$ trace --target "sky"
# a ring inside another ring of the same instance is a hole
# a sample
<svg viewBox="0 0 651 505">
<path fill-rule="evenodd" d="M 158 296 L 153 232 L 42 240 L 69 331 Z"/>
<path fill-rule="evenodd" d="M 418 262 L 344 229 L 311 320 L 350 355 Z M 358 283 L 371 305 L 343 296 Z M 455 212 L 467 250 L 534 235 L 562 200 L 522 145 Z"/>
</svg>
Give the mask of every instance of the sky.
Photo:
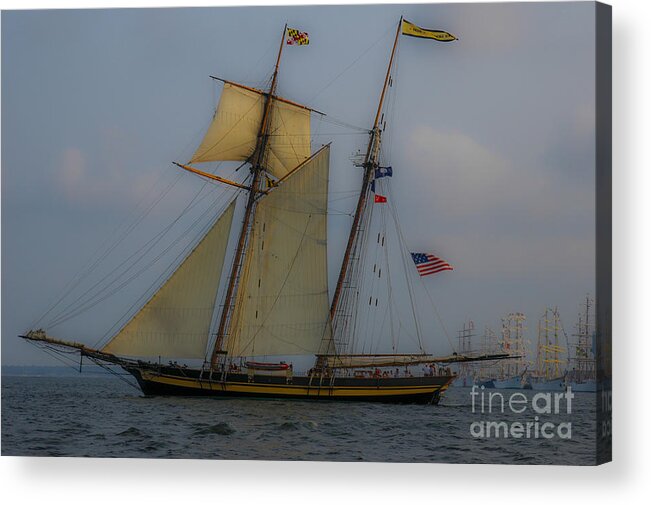
<svg viewBox="0 0 651 505">
<path fill-rule="evenodd" d="M 338 122 L 368 128 L 373 119 L 399 15 L 421 26 L 446 30 L 460 37 L 458 41 L 444 44 L 402 36 L 386 111 L 388 126 L 383 146 L 383 161 L 395 169 L 387 189 L 410 251 L 434 252 L 454 264 L 455 270 L 423 279 L 419 285 L 423 326 L 433 352 L 447 352 L 460 326 L 470 317 L 481 331 L 486 324 L 498 331 L 501 317 L 512 311 L 527 314 L 527 339 L 534 340 L 537 321 L 547 306 L 558 306 L 564 325 L 570 334 L 586 292 L 594 294 L 595 251 L 594 182 L 594 6 L 592 3 L 476 4 L 37 11 L 2 12 L 2 365 L 57 363 L 15 336 L 48 321 L 147 243 L 173 221 L 171 232 L 136 259 L 152 267 L 84 313 L 47 328 L 56 337 L 93 344 L 111 334 L 116 322 L 129 312 L 210 219 L 211 203 L 231 191 L 179 172 L 170 162 L 188 160 L 210 121 L 221 88 L 208 77 L 212 75 L 260 87 L 271 74 L 283 23 L 310 33 L 310 46 L 284 49 L 278 93 L 328 114 L 326 119 L 313 121 L 315 146 L 332 141 L 330 182 L 329 269 L 332 293 L 362 172 L 350 162 L 356 151 L 365 149 L 367 136 Z M 432 297 L 444 326 L 428 311 L 423 288 Z M 41 319 L 71 284 L 74 288 L 67 299 Z M 197 203 L 181 219 L 174 221 L 190 202 Z M 226 164 L 218 172 L 228 176 L 235 166 Z M 92 272 L 74 285 L 85 270 Z M 198 219 L 200 226 L 184 233 Z M 161 250 L 170 252 L 154 262 Z"/>
</svg>

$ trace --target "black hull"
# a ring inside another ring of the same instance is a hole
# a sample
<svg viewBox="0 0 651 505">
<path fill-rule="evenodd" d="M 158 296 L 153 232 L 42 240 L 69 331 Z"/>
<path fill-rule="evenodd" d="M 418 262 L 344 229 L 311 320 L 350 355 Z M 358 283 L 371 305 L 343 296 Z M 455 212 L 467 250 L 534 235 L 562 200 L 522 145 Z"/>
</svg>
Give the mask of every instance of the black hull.
<svg viewBox="0 0 651 505">
<path fill-rule="evenodd" d="M 259 374 L 253 375 L 238 373 L 223 376 L 219 373 L 210 374 L 196 369 L 173 367 L 143 367 L 125 366 L 125 369 L 135 377 L 144 394 L 150 396 L 208 396 L 228 398 L 253 398 L 340 401 L 396 403 L 427 404 L 438 404 L 442 393 L 447 389 L 454 376 L 444 375 L 425 377 L 380 378 L 358 378 L 348 377 L 326 378 L 298 376 L 292 377 Z"/>
</svg>

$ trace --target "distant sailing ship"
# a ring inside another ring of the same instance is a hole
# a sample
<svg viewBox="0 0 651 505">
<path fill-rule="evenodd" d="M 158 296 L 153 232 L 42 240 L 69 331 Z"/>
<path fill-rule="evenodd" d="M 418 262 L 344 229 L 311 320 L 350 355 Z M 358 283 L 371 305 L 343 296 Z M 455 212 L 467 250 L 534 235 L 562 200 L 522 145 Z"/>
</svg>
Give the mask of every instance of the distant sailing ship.
<svg viewBox="0 0 651 505">
<path fill-rule="evenodd" d="M 524 338 L 526 316 L 522 313 L 518 312 L 516 313 L 510 313 L 502 321 L 502 327 L 501 346 L 502 350 L 512 356 L 512 359 L 506 360 L 500 363 L 499 374 L 493 381 L 493 387 L 497 389 L 520 389 L 526 387 L 525 376 L 527 370 L 526 361 L 526 348 Z"/>
<path fill-rule="evenodd" d="M 474 322 L 470 320 L 463 323 L 462 329 L 458 331 L 458 341 L 457 352 L 465 356 L 472 356 L 475 351 L 473 348 L 473 339 L 476 335 Z M 458 365 L 458 373 L 456 378 L 451 385 L 455 387 L 472 387 L 475 383 L 475 369 L 469 361 Z"/>
<path fill-rule="evenodd" d="M 177 166 L 198 175 L 239 189 L 237 196 L 224 203 L 215 221 L 185 259 L 136 314 L 100 349 L 52 338 L 41 329 L 31 330 L 21 337 L 49 348 L 73 349 L 97 363 L 118 365 L 134 376 L 144 394 L 229 396 L 429 403 L 436 404 L 455 376 L 448 370 L 451 363 L 504 358 L 515 349 L 505 348 L 506 352 L 472 357 L 461 354 L 439 357 L 423 352 L 381 354 L 348 352 L 356 325 L 351 322 L 360 302 L 358 287 L 362 268 L 360 259 L 368 244 L 368 224 L 374 203 L 385 201 L 374 194 L 376 179 L 388 175 L 379 164 L 382 133 L 386 127 L 383 110 L 386 93 L 393 80 L 394 58 L 400 34 L 446 41 L 457 40 L 445 32 L 421 29 L 400 19 L 364 157 L 361 186 L 335 290 L 329 304 L 327 265 L 327 223 L 330 144 L 311 152 L 310 119 L 317 111 L 277 95 L 279 68 L 284 45 L 306 45 L 309 41 L 306 33 L 284 28 L 270 86 L 266 91 L 216 77 L 224 85 L 219 103 L 207 133 L 189 162 Z M 242 184 L 201 170 L 192 165 L 218 161 L 238 161 L 249 168 L 249 176 Z M 315 354 L 314 367 L 305 375 L 294 374 L 292 364 L 258 358 Z M 239 196 L 243 216 L 232 258 L 226 258 Z M 204 359 L 203 367 L 192 367 L 161 363 L 161 359 Z M 230 265 L 221 307 L 217 300 L 224 265 Z M 221 309 L 212 349 L 208 350 L 213 314 Z M 423 376 L 412 376 L 408 367 L 425 364 L 427 368 Z M 405 368 L 405 373 L 397 374 L 393 367 Z"/>
<path fill-rule="evenodd" d="M 478 363 L 478 370 L 476 380 L 476 384 L 485 388 L 494 388 L 494 379 L 498 376 L 501 363 L 485 361 Z M 502 348 L 496 334 L 489 326 L 485 326 L 482 341 L 482 354 L 489 355 L 495 353 L 500 352 Z"/>
<path fill-rule="evenodd" d="M 531 386 L 533 390 L 564 391 L 566 387 L 565 382 L 567 358 L 563 359 L 563 354 L 567 355 L 567 341 L 565 347 L 560 345 L 560 335 L 563 330 L 558 308 L 546 308 L 544 314 L 539 320 L 536 362 L 535 372 L 530 375 Z"/>
<path fill-rule="evenodd" d="M 571 359 L 571 368 L 568 372 L 567 379 L 568 385 L 573 391 L 580 392 L 597 392 L 595 348 L 595 333 L 594 314 L 590 312 L 595 302 L 587 295 L 583 312 L 579 315 L 576 327 L 575 340 L 573 344 L 574 355 Z"/>
</svg>

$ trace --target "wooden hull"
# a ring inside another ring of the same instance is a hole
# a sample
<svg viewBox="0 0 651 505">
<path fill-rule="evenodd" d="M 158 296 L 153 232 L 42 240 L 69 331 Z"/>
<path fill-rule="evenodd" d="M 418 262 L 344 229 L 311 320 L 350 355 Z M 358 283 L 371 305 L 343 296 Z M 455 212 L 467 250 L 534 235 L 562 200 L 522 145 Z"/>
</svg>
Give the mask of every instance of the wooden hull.
<svg viewBox="0 0 651 505">
<path fill-rule="evenodd" d="M 175 367 L 163 367 L 159 369 L 148 367 L 125 366 L 124 368 L 136 378 L 145 395 L 162 395 L 240 397 L 283 399 L 347 401 L 371 401 L 375 402 L 437 404 L 441 395 L 448 387 L 454 376 L 445 375 L 425 377 L 383 378 L 372 379 L 368 378 L 337 377 L 336 379 L 298 376 L 293 378 L 265 375 L 251 375 L 240 373 L 229 374 L 225 377 L 215 372 L 211 378 L 207 371 L 202 374 L 200 370 Z"/>
</svg>

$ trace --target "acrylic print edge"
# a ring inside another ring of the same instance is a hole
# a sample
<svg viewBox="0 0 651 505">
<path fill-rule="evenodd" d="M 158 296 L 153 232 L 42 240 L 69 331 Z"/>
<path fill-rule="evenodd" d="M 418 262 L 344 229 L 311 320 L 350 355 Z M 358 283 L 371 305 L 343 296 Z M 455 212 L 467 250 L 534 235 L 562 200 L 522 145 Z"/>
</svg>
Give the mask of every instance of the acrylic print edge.
<svg viewBox="0 0 651 505">
<path fill-rule="evenodd" d="M 595 126 L 596 144 L 596 265 L 596 321 L 597 381 L 598 385 L 596 403 L 596 465 L 612 461 L 612 6 L 595 1 L 595 94 L 596 122 Z"/>
</svg>

